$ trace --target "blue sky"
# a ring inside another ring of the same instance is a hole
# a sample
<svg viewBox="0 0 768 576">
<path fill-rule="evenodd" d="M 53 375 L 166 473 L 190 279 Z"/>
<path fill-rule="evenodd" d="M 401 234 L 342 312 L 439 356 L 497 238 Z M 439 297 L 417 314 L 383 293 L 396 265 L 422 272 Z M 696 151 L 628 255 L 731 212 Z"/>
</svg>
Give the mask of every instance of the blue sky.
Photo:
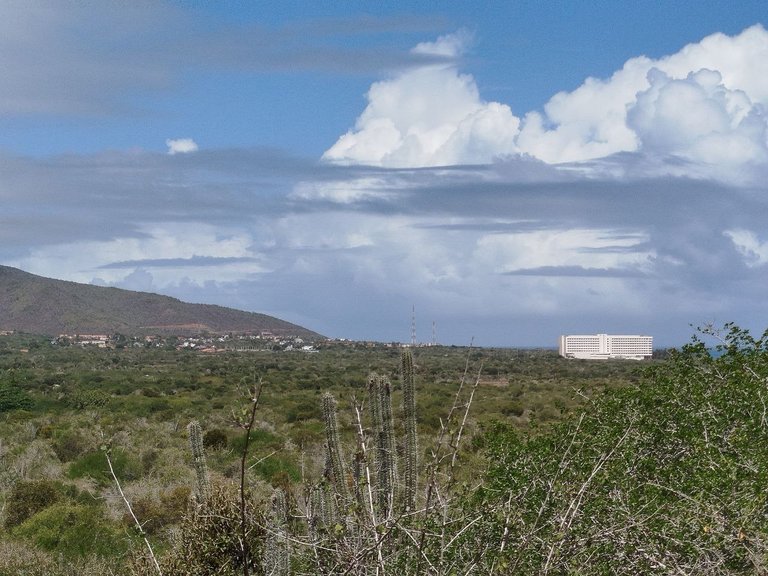
<svg viewBox="0 0 768 576">
<path fill-rule="evenodd" d="M 416 306 L 418 338 L 429 341 L 433 321 L 441 343 L 553 347 L 560 333 L 605 331 L 654 334 L 658 345 L 684 344 L 695 325 L 733 321 L 761 332 L 768 324 L 762 297 L 768 276 L 768 138 L 768 42 L 762 2 L 387 2 L 202 2 L 88 3 L 11 1 L 0 6 L 0 262 L 46 276 L 149 291 L 272 314 L 335 337 L 408 341 L 412 306 Z"/>
</svg>

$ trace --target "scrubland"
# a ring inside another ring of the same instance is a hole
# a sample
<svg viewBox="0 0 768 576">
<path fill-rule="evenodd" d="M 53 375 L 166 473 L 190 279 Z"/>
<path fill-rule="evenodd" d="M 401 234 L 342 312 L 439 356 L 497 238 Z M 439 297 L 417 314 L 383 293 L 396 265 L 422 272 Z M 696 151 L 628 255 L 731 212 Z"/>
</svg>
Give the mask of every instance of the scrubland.
<svg viewBox="0 0 768 576">
<path fill-rule="evenodd" d="M 719 334 L 721 349 L 713 353 L 698 340 L 658 361 L 566 361 L 550 350 L 480 349 L 436 346 L 404 350 L 383 345 L 325 344 L 315 353 L 269 350 L 205 355 L 189 350 L 150 348 L 96 349 L 54 346 L 42 338 L 17 334 L 0 338 L 0 575 L 9 574 L 542 574 L 753 574 L 765 571 L 768 528 L 766 414 L 768 366 L 765 342 L 729 325 Z"/>
</svg>

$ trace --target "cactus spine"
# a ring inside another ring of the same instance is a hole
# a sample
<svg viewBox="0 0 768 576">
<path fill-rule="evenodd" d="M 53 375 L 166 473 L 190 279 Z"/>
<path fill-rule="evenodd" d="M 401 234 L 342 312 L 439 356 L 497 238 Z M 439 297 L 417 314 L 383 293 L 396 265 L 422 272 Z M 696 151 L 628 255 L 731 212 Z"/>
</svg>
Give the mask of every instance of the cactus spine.
<svg viewBox="0 0 768 576">
<path fill-rule="evenodd" d="M 196 496 L 199 504 L 204 504 L 207 500 L 210 490 L 210 482 L 204 453 L 202 431 L 199 422 L 193 420 L 188 425 L 188 430 L 190 445 L 193 457 L 193 464 L 196 472 L 197 484 L 197 489 Z"/>
<path fill-rule="evenodd" d="M 418 478 L 418 458 L 416 412 L 414 368 L 412 355 L 410 350 L 403 350 L 401 357 L 401 375 L 403 391 L 403 410 L 405 431 L 404 446 L 404 503 L 406 511 L 412 511 L 415 507 Z"/>
</svg>

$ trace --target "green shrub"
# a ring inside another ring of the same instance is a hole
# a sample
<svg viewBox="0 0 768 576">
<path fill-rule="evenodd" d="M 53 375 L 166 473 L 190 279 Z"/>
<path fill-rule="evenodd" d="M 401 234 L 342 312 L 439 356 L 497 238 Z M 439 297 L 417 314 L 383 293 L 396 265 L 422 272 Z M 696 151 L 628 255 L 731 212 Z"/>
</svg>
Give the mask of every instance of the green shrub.
<svg viewBox="0 0 768 576">
<path fill-rule="evenodd" d="M 757 340 L 731 325 L 714 357 L 698 338 L 680 352 L 672 351 L 666 364 L 654 367 L 640 385 L 601 396 L 570 420 L 535 435 L 524 435 L 504 425 L 496 428 L 488 440 L 490 469 L 485 486 L 480 490 L 482 518 L 473 528 L 478 542 L 488 542 L 486 570 L 505 567 L 505 573 L 610 574 L 761 574 L 768 561 L 768 492 L 768 421 L 765 410 L 768 375 L 768 332 Z"/>
<path fill-rule="evenodd" d="M 12 539 L 2 539 L 0 543 L 0 576 L 102 576 L 116 573 L 112 563 L 101 558 L 91 557 L 76 560 L 71 558 L 65 559 L 58 555 L 42 550 L 31 543 Z"/>
<path fill-rule="evenodd" d="M 191 489 L 185 486 L 179 486 L 169 491 L 163 492 L 158 500 L 147 496 L 134 499 L 131 503 L 132 511 L 141 523 L 144 531 L 149 534 L 158 534 L 164 527 L 181 522 L 188 507 Z M 123 523 L 131 528 L 135 527 L 133 518 L 127 510 L 123 516 Z"/>
<path fill-rule="evenodd" d="M 54 438 L 51 444 L 53 450 L 61 462 L 70 462 L 78 458 L 88 451 L 92 447 L 92 443 L 79 431 L 66 431 Z"/>
<path fill-rule="evenodd" d="M 295 404 L 289 407 L 286 413 L 286 422 L 290 423 L 301 422 L 312 419 L 320 420 L 322 417 L 322 413 L 319 407 L 319 402 L 317 398 L 310 398 L 300 400 Z"/>
<path fill-rule="evenodd" d="M 525 407 L 521 402 L 512 400 L 504 403 L 501 408 L 501 413 L 506 416 L 510 416 L 521 417 L 525 411 Z"/>
<path fill-rule="evenodd" d="M 145 408 L 146 411 L 151 414 L 158 414 L 164 412 L 170 412 L 172 407 L 170 401 L 165 398 L 160 397 L 158 398 L 153 398 L 148 402 L 146 403 Z"/>
<path fill-rule="evenodd" d="M 144 474 L 150 473 L 157 463 L 159 456 L 159 451 L 153 448 L 150 448 L 143 452 L 140 459 L 141 465 L 142 470 Z"/>
<path fill-rule="evenodd" d="M 191 489 L 189 486 L 178 486 L 170 490 L 161 493 L 160 498 L 162 504 L 171 522 L 177 522 L 181 520 L 186 512 L 190 501 Z"/>
<path fill-rule="evenodd" d="M 29 539 L 44 549 L 61 554 L 66 557 L 81 557 L 91 554 L 102 556 L 114 556 L 126 551 L 129 544 L 122 532 L 105 519 L 101 509 L 96 507 L 62 502 L 53 505 L 36 514 L 14 529 L 13 534 Z"/>
<path fill-rule="evenodd" d="M 36 436 L 37 438 L 48 439 L 52 438 L 54 430 L 50 424 L 44 424 L 37 429 Z"/>
<path fill-rule="evenodd" d="M 205 448 L 214 450 L 226 448 L 229 439 L 226 431 L 218 428 L 213 428 L 205 432 L 203 436 L 203 445 Z"/>
<path fill-rule="evenodd" d="M 255 453 L 261 450 L 265 450 L 270 449 L 274 450 L 282 448 L 283 442 L 278 436 L 266 430 L 256 428 L 250 431 L 249 452 Z M 245 434 L 241 433 L 230 441 L 230 448 L 237 454 L 241 454 L 245 444 Z"/>
<path fill-rule="evenodd" d="M 14 384 L 6 382 L 0 382 L 0 413 L 15 410 L 29 410 L 33 407 L 34 402 L 26 392 Z"/>
<path fill-rule="evenodd" d="M 61 483 L 50 480 L 40 480 L 26 481 L 22 480 L 16 483 L 11 490 L 6 502 L 5 521 L 5 526 L 9 528 L 19 525 L 35 514 L 61 500 L 63 495 L 63 487 Z"/>
<path fill-rule="evenodd" d="M 110 401 L 110 396 L 106 393 L 100 390 L 94 389 L 79 389 L 79 388 L 65 395 L 63 400 L 66 406 L 78 410 L 82 410 L 88 408 L 97 408 L 105 406 Z"/>
<path fill-rule="evenodd" d="M 294 482 L 300 481 L 301 477 L 301 473 L 295 462 L 291 459 L 278 453 L 263 459 L 254 466 L 253 470 L 272 484 L 282 484 L 286 475 Z"/>
<path fill-rule="evenodd" d="M 104 452 L 99 449 L 86 454 L 72 463 L 67 473 L 69 478 L 84 478 L 89 477 L 104 486 L 113 482 Z M 141 463 L 136 461 L 122 450 L 113 450 L 110 455 L 115 473 L 121 482 L 138 478 L 141 472 Z"/>
<path fill-rule="evenodd" d="M 205 505 L 190 507 L 178 531 L 178 538 L 173 548 L 159 560 L 164 576 L 184 576 L 214 574 L 225 576 L 238 576 L 243 574 L 243 564 L 247 563 L 250 574 L 259 574 L 261 569 L 265 534 L 263 513 L 255 501 L 248 495 L 246 510 L 246 538 L 247 555 L 243 556 L 243 543 L 241 539 L 240 502 L 237 487 L 233 485 L 213 486 Z M 147 576 L 157 574 L 153 567 L 148 566 L 141 573 Z"/>
</svg>

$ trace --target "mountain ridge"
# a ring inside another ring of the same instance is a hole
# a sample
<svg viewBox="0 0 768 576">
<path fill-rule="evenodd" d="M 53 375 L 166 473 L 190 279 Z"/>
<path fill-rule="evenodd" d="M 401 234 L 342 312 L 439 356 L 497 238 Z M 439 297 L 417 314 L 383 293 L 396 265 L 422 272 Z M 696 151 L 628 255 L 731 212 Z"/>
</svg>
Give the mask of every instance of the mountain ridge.
<svg viewBox="0 0 768 576">
<path fill-rule="evenodd" d="M 320 334 L 298 325 L 264 314 L 243 311 L 218 305 L 189 303 L 169 296 L 53 279 L 32 274 L 16 268 L 0 265 L 0 330 L 11 330 L 49 335 L 72 334 L 123 334 L 127 336 L 138 336 L 150 334 L 185 334 L 190 332 L 233 333 L 250 333 L 269 332 L 277 336 L 297 336 L 305 338 L 321 338 Z"/>
</svg>

